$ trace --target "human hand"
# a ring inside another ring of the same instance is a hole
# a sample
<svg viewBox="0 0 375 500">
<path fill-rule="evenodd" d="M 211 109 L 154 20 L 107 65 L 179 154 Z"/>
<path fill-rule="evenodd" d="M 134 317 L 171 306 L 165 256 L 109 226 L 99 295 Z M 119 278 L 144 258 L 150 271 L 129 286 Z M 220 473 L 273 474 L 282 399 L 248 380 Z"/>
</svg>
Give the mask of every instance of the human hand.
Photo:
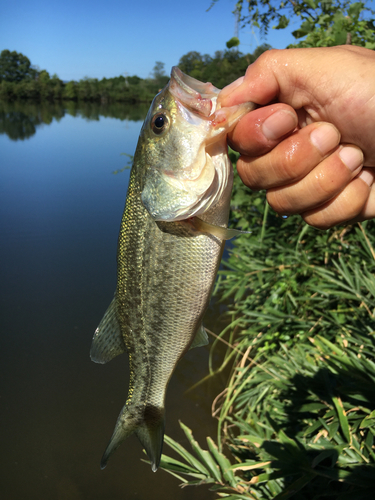
<svg viewBox="0 0 375 500">
<path fill-rule="evenodd" d="M 375 217 L 375 194 L 373 169 L 361 167 L 375 167 L 375 142 L 374 138 L 375 114 L 375 53 L 358 47 L 346 46 L 320 49 L 293 49 L 267 52 L 248 68 L 245 76 L 224 89 L 219 96 L 222 106 L 229 106 L 250 100 L 263 105 L 275 100 L 280 102 L 256 110 L 245 116 L 238 124 L 230 136 L 230 144 L 242 155 L 237 165 L 242 180 L 253 189 L 267 189 L 267 199 L 275 210 L 283 214 L 300 213 L 308 223 L 320 228 L 327 228 L 342 222 Z"/>
</svg>

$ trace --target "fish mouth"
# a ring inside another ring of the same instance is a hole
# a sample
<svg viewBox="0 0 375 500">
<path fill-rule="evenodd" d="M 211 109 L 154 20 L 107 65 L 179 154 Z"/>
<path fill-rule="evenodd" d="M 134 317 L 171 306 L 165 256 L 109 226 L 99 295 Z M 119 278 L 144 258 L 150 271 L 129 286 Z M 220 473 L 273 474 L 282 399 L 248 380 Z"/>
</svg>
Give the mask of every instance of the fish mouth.
<svg viewBox="0 0 375 500">
<path fill-rule="evenodd" d="M 169 90 L 173 96 L 183 104 L 192 110 L 207 118 L 215 112 L 216 108 L 216 100 L 220 90 L 210 83 L 203 83 L 190 76 L 185 74 L 176 66 L 174 66 L 171 71 L 171 78 L 169 86 Z"/>
</svg>

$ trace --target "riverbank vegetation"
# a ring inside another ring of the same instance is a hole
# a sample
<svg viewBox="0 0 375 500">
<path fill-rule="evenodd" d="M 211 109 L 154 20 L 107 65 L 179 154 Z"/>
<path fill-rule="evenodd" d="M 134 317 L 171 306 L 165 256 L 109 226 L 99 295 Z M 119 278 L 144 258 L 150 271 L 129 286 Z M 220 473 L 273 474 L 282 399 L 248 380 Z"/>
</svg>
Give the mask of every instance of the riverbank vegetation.
<svg viewBox="0 0 375 500">
<path fill-rule="evenodd" d="M 163 85 L 168 81 L 168 77 L 161 70 L 161 63 L 156 63 L 152 77 L 143 80 L 137 76 L 120 76 L 113 78 L 105 78 L 101 80 L 87 77 L 77 82 L 75 81 L 64 82 L 55 75 L 50 76 L 47 70 L 37 70 L 31 66 L 30 60 L 22 54 L 13 51 L 3 50 L 0 55 L 0 99 L 4 101 L 25 100 L 52 101 L 111 102 L 125 102 L 130 103 L 149 102 Z"/>
<path fill-rule="evenodd" d="M 217 439 L 207 438 L 207 445 L 202 447 L 193 439 L 193 433 L 182 424 L 182 428 L 191 446 L 190 451 L 169 437 L 166 442 L 177 454 L 178 459 L 164 456 L 162 466 L 177 476 L 183 484 L 212 484 L 214 490 L 229 499 L 286 499 L 311 500 L 320 498 L 363 499 L 371 498 L 375 475 L 375 317 L 375 221 L 323 231 L 308 226 L 297 216 L 282 218 L 269 209 L 264 193 L 252 192 L 236 177 L 232 208 L 231 226 L 251 230 L 251 235 L 243 235 L 235 240 L 216 284 L 216 298 L 230 304 L 227 311 L 228 325 L 213 342 L 210 354 L 210 377 L 227 367 L 232 367 L 229 382 L 213 403 L 212 412 L 218 423 Z M 225 343 L 228 351 L 220 366 L 213 365 L 219 343 Z"/>
</svg>

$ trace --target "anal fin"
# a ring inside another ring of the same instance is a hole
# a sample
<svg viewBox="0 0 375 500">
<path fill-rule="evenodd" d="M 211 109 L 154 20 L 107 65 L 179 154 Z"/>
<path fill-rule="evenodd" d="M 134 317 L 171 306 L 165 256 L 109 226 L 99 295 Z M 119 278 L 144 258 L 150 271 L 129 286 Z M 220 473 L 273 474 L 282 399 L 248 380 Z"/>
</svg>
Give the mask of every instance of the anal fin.
<svg viewBox="0 0 375 500">
<path fill-rule="evenodd" d="M 123 353 L 126 349 L 121 333 L 120 326 L 117 319 L 116 310 L 116 303 L 114 298 L 104 315 L 94 334 L 91 347 L 90 354 L 91 360 L 97 363 L 101 363 L 103 364 L 111 360 L 118 355 Z"/>
</svg>

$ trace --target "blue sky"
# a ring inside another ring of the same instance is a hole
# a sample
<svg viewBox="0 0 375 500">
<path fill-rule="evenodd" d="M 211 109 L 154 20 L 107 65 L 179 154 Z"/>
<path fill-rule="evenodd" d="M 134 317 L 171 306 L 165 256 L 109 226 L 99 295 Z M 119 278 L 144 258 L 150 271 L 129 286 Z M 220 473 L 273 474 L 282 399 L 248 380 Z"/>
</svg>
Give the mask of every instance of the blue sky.
<svg viewBox="0 0 375 500">
<path fill-rule="evenodd" d="M 235 21 L 233 12 L 235 0 L 221 0 L 210 10 L 206 12 L 212 0 L 186 0 L 181 2 L 174 0 L 99 0 L 64 0 L 64 2 L 52 0 L 16 0 L 3 2 L 0 11 L 0 50 L 7 49 L 23 53 L 29 58 L 32 64 L 48 71 L 51 75 L 55 73 L 63 80 L 78 80 L 87 77 L 98 78 L 137 74 L 143 78 L 148 77 L 157 61 L 163 61 L 168 74 L 172 65 L 177 64 L 181 56 L 192 50 L 213 55 L 216 50 L 224 50 L 226 42 L 234 35 Z M 247 28 L 240 32 L 240 50 L 245 53 L 254 51 L 258 44 L 266 42 L 276 48 L 283 48 L 294 40 L 289 31 L 297 28 L 296 24 L 289 30 L 272 30 L 267 39 L 261 39 Z"/>
</svg>

